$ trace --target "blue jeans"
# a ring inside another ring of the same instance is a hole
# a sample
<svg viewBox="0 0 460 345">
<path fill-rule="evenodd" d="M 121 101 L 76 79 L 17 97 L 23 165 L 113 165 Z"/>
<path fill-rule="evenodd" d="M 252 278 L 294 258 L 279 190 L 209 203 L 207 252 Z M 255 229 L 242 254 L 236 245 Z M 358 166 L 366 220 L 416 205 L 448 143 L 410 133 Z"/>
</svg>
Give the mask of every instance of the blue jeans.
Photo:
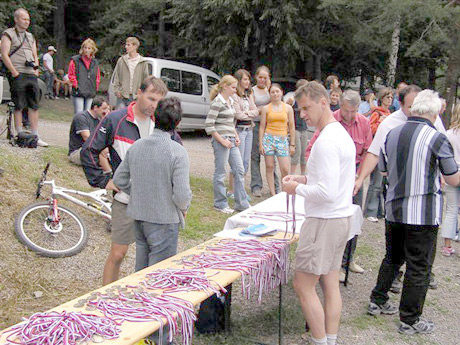
<svg viewBox="0 0 460 345">
<path fill-rule="evenodd" d="M 367 193 L 365 211 L 365 217 L 379 217 L 384 218 L 383 186 L 383 177 L 377 167 L 376 167 L 370 176 L 370 182 L 369 187 Z"/>
<path fill-rule="evenodd" d="M 234 137 L 222 137 L 232 141 L 233 145 L 231 149 L 226 148 L 215 140 L 214 138 L 211 140 L 214 152 L 214 156 L 215 168 L 213 180 L 214 196 L 214 207 L 221 209 L 228 207 L 228 203 L 226 193 L 225 179 L 226 175 L 226 164 L 229 163 L 232 172 L 234 176 L 234 186 L 235 208 L 240 211 L 246 209 L 250 206 L 247 200 L 247 195 L 244 186 L 244 170 L 243 163 L 239 149 L 234 145 L 235 139 Z"/>
<path fill-rule="evenodd" d="M 458 211 L 460 195 L 460 188 L 450 186 L 446 184 L 444 189 L 446 200 L 446 210 L 444 218 L 441 229 L 441 235 L 443 238 L 454 239 L 458 228 Z"/>
<path fill-rule="evenodd" d="M 249 164 L 251 157 L 252 146 L 253 136 L 252 128 L 248 127 L 249 128 L 245 128 L 237 127 L 237 132 L 239 136 L 240 140 L 239 150 L 243 162 L 244 170 L 245 175 L 248 172 L 249 168 Z"/>
<path fill-rule="evenodd" d="M 92 104 L 93 98 L 89 98 L 79 97 L 72 96 L 72 100 L 74 107 L 74 112 L 75 114 L 84 110 L 90 110 Z"/>
<path fill-rule="evenodd" d="M 44 75 L 44 80 L 47 87 L 47 95 L 51 97 L 54 95 L 53 89 L 54 75 L 54 74 L 47 70 L 47 71 L 44 72 L 43 77 Z"/>
<path fill-rule="evenodd" d="M 135 271 L 138 271 L 164 260 L 176 254 L 177 250 L 179 223 L 171 224 L 159 224 L 136 220 L 135 221 L 136 256 Z"/>
<path fill-rule="evenodd" d="M 259 134 L 260 122 L 254 122 L 255 126 L 253 128 L 253 137 L 251 155 L 251 180 L 250 187 L 252 192 L 263 189 L 263 183 L 262 176 L 260 170 L 260 165 L 261 157 L 259 147 Z M 276 170 L 276 159 L 275 162 L 275 168 L 274 172 L 275 188 L 276 193 L 280 192 L 279 179 Z"/>
</svg>

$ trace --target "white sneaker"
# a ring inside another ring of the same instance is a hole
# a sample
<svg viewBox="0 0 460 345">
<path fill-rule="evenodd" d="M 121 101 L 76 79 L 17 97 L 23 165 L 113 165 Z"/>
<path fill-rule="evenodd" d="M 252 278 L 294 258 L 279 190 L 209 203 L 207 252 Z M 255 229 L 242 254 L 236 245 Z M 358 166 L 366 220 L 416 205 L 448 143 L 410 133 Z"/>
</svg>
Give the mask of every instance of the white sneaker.
<svg viewBox="0 0 460 345">
<path fill-rule="evenodd" d="M 234 210 L 229 207 L 226 207 L 222 209 L 215 207 L 214 208 L 215 210 L 225 214 L 230 214 L 234 213 Z"/>
<path fill-rule="evenodd" d="M 39 138 L 37 142 L 37 146 L 44 147 L 48 147 L 49 145 L 49 144 L 45 142 L 41 139 Z"/>
<path fill-rule="evenodd" d="M 378 222 L 378 218 L 370 216 L 371 217 L 367 217 L 367 220 L 371 222 L 377 223 Z"/>
<path fill-rule="evenodd" d="M 356 273 L 362 274 L 364 273 L 364 269 L 358 265 L 357 265 L 354 261 L 350 263 L 349 268 L 350 271 Z"/>
</svg>

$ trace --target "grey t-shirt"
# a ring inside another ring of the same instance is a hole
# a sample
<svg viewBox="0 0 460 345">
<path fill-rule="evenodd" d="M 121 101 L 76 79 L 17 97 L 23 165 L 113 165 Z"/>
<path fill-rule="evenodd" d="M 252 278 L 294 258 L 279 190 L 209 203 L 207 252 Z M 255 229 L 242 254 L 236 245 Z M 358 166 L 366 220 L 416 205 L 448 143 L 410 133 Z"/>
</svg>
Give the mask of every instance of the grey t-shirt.
<svg viewBox="0 0 460 345">
<path fill-rule="evenodd" d="M 9 28 L 3 32 L 3 36 L 7 36 L 11 42 L 10 52 L 12 52 L 18 47 L 20 47 L 14 54 L 10 56 L 11 61 L 16 70 L 20 73 L 30 74 L 34 74 L 35 70 L 31 67 L 25 65 L 26 61 L 34 62 L 33 48 L 36 44 L 35 40 L 33 36 L 30 32 L 19 32 L 13 28 Z M 24 39 L 24 34 L 27 37 Z M 21 47 L 23 40 L 24 42 Z"/>
</svg>

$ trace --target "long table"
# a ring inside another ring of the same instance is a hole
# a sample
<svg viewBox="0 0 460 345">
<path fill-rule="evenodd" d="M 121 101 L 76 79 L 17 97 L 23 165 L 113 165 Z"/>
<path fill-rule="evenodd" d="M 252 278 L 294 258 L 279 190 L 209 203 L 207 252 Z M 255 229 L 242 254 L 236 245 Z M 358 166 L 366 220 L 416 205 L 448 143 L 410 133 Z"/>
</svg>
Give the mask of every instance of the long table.
<svg viewBox="0 0 460 345">
<path fill-rule="evenodd" d="M 262 223 L 270 227 L 277 229 L 281 232 L 285 232 L 285 222 L 257 218 L 253 216 L 255 212 L 261 211 L 266 212 L 286 212 L 287 207 L 286 200 L 286 192 L 281 192 L 247 209 L 228 218 L 224 226 L 224 231 Z M 354 212 L 352 216 L 351 226 L 348 240 L 361 233 L 361 229 L 363 222 L 362 209 L 357 205 L 352 205 Z M 299 214 L 305 214 L 305 209 L 304 204 L 305 198 L 296 194 L 295 203 L 295 212 Z M 305 219 L 303 216 L 297 216 L 295 230 L 296 234 L 298 234 Z M 289 222 L 288 231 L 292 232 L 292 223 Z M 225 237 L 226 233 L 223 231 L 222 236 Z M 292 205 L 290 205 L 290 210 L 292 210 Z"/>
<path fill-rule="evenodd" d="M 144 279 L 146 274 L 158 269 L 173 268 L 182 268 L 181 264 L 177 262 L 183 257 L 204 252 L 207 246 L 219 242 L 220 238 L 214 238 L 210 240 L 190 249 L 176 255 L 157 264 L 153 265 L 110 284 L 95 290 L 58 306 L 50 310 L 60 312 L 69 311 L 88 313 L 103 316 L 103 313 L 97 310 L 89 312 L 85 311 L 84 308 L 75 308 L 74 305 L 81 299 L 87 298 L 92 292 L 99 292 L 103 293 L 114 286 L 137 285 Z M 118 338 L 111 340 L 105 340 L 103 344 L 118 345 L 122 345 L 133 344 L 158 330 L 161 324 L 155 321 L 149 322 L 130 322 L 124 321 L 121 326 L 121 332 Z M 210 280 L 218 283 L 222 286 L 226 286 L 232 283 L 241 277 L 241 273 L 234 271 L 206 269 L 208 275 L 218 272 L 220 273 L 212 276 Z M 209 297 L 208 292 L 202 291 L 193 291 L 184 293 L 177 293 L 173 295 L 179 297 L 192 303 L 196 306 Z M 9 328 L 0 332 L 0 345 L 6 344 L 6 337 L 5 333 Z M 284 234 L 278 234 L 268 237 L 274 239 L 282 239 Z M 294 237 L 290 242 L 294 242 L 298 238 Z M 156 291 L 152 290 L 154 292 L 160 292 L 161 290 Z"/>
</svg>

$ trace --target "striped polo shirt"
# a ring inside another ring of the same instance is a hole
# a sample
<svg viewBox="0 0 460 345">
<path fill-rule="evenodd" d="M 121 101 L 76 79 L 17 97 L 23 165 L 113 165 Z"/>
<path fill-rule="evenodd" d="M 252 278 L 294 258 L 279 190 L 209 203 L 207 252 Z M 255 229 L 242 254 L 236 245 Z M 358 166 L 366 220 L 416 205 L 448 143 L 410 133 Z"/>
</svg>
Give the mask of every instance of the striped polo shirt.
<svg viewBox="0 0 460 345">
<path fill-rule="evenodd" d="M 205 129 L 207 134 L 211 135 L 216 132 L 220 135 L 230 137 L 235 137 L 234 112 L 233 105 L 233 100 L 230 96 L 227 102 L 220 92 L 210 104 L 210 109 L 205 121 Z"/>
<path fill-rule="evenodd" d="M 442 207 L 441 174 L 448 176 L 456 173 L 458 169 L 454 157 L 452 146 L 445 135 L 437 131 L 428 119 L 417 117 L 409 117 L 406 123 L 391 130 L 386 137 L 385 142 L 380 152 L 379 165 L 379 170 L 388 174 L 388 189 L 386 197 L 386 221 L 415 225 L 440 225 L 442 217 Z"/>
</svg>

